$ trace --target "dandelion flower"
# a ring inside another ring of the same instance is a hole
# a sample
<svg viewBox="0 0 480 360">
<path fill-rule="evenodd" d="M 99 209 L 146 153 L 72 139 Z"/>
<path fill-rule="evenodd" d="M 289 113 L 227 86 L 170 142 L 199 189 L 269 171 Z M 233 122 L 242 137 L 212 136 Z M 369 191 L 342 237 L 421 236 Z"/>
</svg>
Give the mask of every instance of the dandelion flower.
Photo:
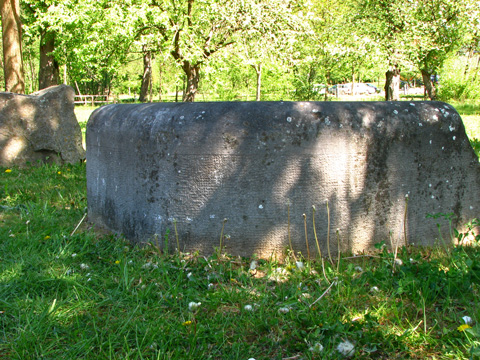
<svg viewBox="0 0 480 360">
<path fill-rule="evenodd" d="M 464 322 L 464 323 L 469 325 L 473 323 L 473 321 L 471 317 L 467 316 L 463 316 L 462 318 Z"/>
<path fill-rule="evenodd" d="M 303 270 L 305 268 L 304 263 L 300 261 L 296 261 L 296 266 L 299 270 Z"/>
<path fill-rule="evenodd" d="M 182 323 L 183 326 L 187 326 L 192 324 L 192 321 L 189 320 Z"/>
<path fill-rule="evenodd" d="M 11 169 L 7 169 L 6 168 L 5 173 L 10 173 L 13 171 Z"/>
<path fill-rule="evenodd" d="M 253 311 L 253 309 L 252 305 L 248 305 L 250 304 L 244 306 L 244 310 L 249 311 Z"/>
<path fill-rule="evenodd" d="M 47 240 L 51 238 L 48 234 L 47 236 L 44 237 L 44 240 Z"/>
<path fill-rule="evenodd" d="M 462 324 L 464 325 L 460 325 L 457 329 L 458 331 L 462 332 L 466 330 L 467 329 L 471 328 L 471 326 L 467 324 Z"/>
<path fill-rule="evenodd" d="M 314 353 L 320 353 L 322 352 L 324 348 L 323 345 L 317 342 L 313 346 L 309 348 L 309 352 L 310 351 Z"/>
<path fill-rule="evenodd" d="M 341 353 L 344 356 L 348 357 L 353 355 L 355 351 L 354 345 L 349 341 L 347 340 L 338 345 L 337 347 L 337 351 Z"/>
<path fill-rule="evenodd" d="M 120 264 L 120 260 L 116 260 L 115 263 L 116 264 Z"/>
<path fill-rule="evenodd" d="M 200 307 L 201 303 L 202 302 L 190 302 L 188 305 L 188 307 L 190 311 L 194 311 Z"/>
<path fill-rule="evenodd" d="M 57 174 L 60 175 L 62 174 L 61 171 L 58 171 Z"/>
</svg>

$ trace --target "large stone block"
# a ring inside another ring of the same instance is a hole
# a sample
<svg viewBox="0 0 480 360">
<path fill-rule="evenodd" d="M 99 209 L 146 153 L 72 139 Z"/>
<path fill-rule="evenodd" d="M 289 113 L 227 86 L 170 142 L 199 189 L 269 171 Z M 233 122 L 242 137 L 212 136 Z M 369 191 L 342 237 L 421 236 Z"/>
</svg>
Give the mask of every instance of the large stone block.
<svg viewBox="0 0 480 360">
<path fill-rule="evenodd" d="M 431 244 L 438 238 L 437 222 L 441 224 L 445 238 L 449 239 L 447 220 L 427 218 L 427 214 L 454 213 L 453 225 L 459 225 L 480 215 L 480 166 L 467 138 L 460 116 L 451 106 L 440 102 L 220 102 L 216 103 L 191 103 L 124 105 L 109 105 L 94 111 L 87 125 L 87 190 L 89 218 L 96 223 L 123 234 L 132 241 L 150 241 L 156 234 L 162 238 L 169 228 L 171 246 L 175 246 L 174 227 L 175 221 L 182 250 L 209 253 L 218 246 L 224 218 L 227 250 L 230 254 L 269 256 L 273 253 L 279 255 L 288 247 L 290 235 L 294 250 L 306 254 L 304 213 L 310 252 L 315 253 L 312 204 L 316 207 L 315 230 L 324 252 L 329 229 L 333 252 L 336 248 L 336 228 L 339 232 L 342 250 L 361 251 L 382 240 L 403 244 L 406 236 L 408 243 Z M 330 216 L 330 229 L 326 228 Z"/>
<path fill-rule="evenodd" d="M 39 162 L 72 163 L 85 159 L 85 151 L 82 145 L 82 133 L 74 112 L 74 91 L 71 87 L 63 85 L 48 88 L 31 95 L 23 95 L 11 93 L 0 93 L 0 166 L 23 165 L 29 162 L 34 163 Z"/>
</svg>

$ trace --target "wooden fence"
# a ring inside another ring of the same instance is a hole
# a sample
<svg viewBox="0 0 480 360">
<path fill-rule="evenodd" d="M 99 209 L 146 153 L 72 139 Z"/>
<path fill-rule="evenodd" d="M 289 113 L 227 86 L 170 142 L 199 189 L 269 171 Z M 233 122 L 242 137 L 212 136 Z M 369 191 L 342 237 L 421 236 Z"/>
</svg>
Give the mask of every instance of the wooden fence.
<svg viewBox="0 0 480 360">
<path fill-rule="evenodd" d="M 111 98 L 110 99 L 108 95 L 75 95 L 74 103 L 77 104 L 91 105 L 93 106 L 97 104 L 103 104 L 112 103 L 116 102 L 115 99 Z"/>
</svg>

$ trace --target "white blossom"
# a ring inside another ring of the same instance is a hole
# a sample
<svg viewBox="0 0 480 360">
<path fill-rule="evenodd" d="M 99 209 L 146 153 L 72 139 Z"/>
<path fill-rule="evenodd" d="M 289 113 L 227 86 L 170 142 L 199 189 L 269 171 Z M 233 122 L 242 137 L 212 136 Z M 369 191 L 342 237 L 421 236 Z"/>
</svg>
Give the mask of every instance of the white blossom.
<svg viewBox="0 0 480 360">
<path fill-rule="evenodd" d="M 188 305 L 190 311 L 193 311 L 199 308 L 201 304 L 201 302 L 190 302 Z"/>
<path fill-rule="evenodd" d="M 322 352 L 324 348 L 323 345 L 317 342 L 313 346 L 309 348 L 309 352 L 310 351 L 314 353 L 320 353 Z"/>
<path fill-rule="evenodd" d="M 462 318 L 465 323 L 465 324 L 469 325 L 473 323 L 473 321 L 471 317 L 467 316 L 463 316 Z"/>
<path fill-rule="evenodd" d="M 350 341 L 346 340 L 338 345 L 337 347 L 337 351 L 341 353 L 344 356 L 349 357 L 353 355 L 355 351 L 355 347 L 354 346 Z"/>
</svg>

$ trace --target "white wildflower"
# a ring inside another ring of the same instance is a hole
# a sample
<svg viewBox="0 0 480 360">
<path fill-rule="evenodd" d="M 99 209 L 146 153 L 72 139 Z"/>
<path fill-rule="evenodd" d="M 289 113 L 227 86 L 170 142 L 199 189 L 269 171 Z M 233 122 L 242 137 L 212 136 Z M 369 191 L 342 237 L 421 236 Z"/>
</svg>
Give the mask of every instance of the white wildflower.
<svg viewBox="0 0 480 360">
<path fill-rule="evenodd" d="M 359 272 L 363 272 L 363 271 L 362 267 L 358 266 L 355 266 L 355 271 Z"/>
<path fill-rule="evenodd" d="M 303 270 L 305 267 L 303 262 L 301 261 L 296 261 L 296 266 L 299 270 Z"/>
<path fill-rule="evenodd" d="M 255 270 L 258 264 L 259 263 L 255 260 L 253 260 L 250 264 L 250 270 Z"/>
<path fill-rule="evenodd" d="M 348 357 L 353 355 L 355 351 L 354 345 L 349 341 L 347 340 L 338 345 L 337 347 L 337 351 L 341 353 L 344 356 Z"/>
<path fill-rule="evenodd" d="M 213 283 L 209 283 L 208 286 L 208 288 L 209 290 L 215 288 L 215 285 Z"/>
<path fill-rule="evenodd" d="M 193 311 L 199 308 L 201 304 L 201 302 L 190 302 L 188 305 L 190 311 Z"/>
<path fill-rule="evenodd" d="M 465 324 L 469 325 L 473 323 L 473 321 L 471 317 L 467 316 L 463 316 L 462 318 Z"/>
<path fill-rule="evenodd" d="M 149 261 L 142 266 L 143 269 L 147 269 L 151 268 L 156 269 L 158 268 L 158 265 L 152 263 L 152 262 Z"/>
<path fill-rule="evenodd" d="M 380 289 L 376 286 L 372 286 L 374 287 L 371 287 L 370 291 L 373 292 L 378 292 L 379 290 Z"/>
<path fill-rule="evenodd" d="M 278 311 L 279 313 L 284 314 L 288 313 L 290 310 L 290 308 L 286 307 L 281 307 L 283 308 L 279 308 Z"/>
<path fill-rule="evenodd" d="M 313 346 L 309 348 L 309 352 L 310 351 L 314 353 L 320 353 L 322 352 L 324 348 L 323 345 L 317 342 Z"/>
<path fill-rule="evenodd" d="M 75 253 L 74 253 L 70 256 L 75 257 L 78 255 Z"/>
<path fill-rule="evenodd" d="M 248 304 L 249 305 L 245 305 L 244 308 L 244 310 L 249 311 L 253 311 L 253 306 Z"/>
<path fill-rule="evenodd" d="M 86 264 L 82 263 L 81 265 L 80 263 L 80 268 L 83 270 L 85 270 L 89 269 L 89 266 Z"/>
<path fill-rule="evenodd" d="M 400 266 L 403 265 L 403 261 L 401 259 L 397 258 L 395 260 L 395 264 Z"/>
</svg>

